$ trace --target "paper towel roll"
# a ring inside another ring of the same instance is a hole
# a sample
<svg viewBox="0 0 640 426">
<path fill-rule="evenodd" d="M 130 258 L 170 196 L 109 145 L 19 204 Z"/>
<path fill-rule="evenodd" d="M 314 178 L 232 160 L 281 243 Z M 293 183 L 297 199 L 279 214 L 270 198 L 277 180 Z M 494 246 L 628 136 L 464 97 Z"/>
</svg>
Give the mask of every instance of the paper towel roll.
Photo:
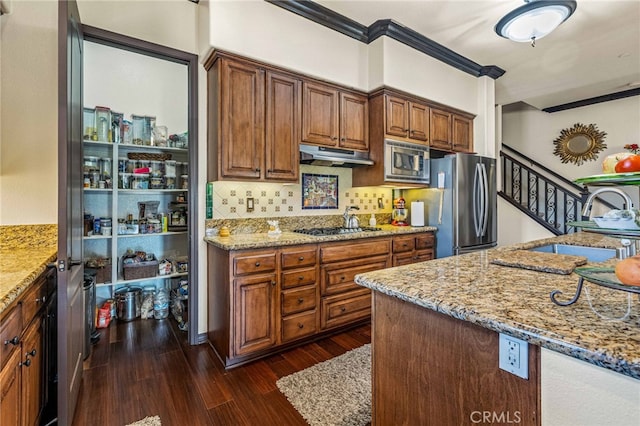
<svg viewBox="0 0 640 426">
<path fill-rule="evenodd" d="M 425 226 L 424 219 L 424 202 L 411 202 L 411 208 L 410 212 L 411 222 L 411 226 Z"/>
</svg>

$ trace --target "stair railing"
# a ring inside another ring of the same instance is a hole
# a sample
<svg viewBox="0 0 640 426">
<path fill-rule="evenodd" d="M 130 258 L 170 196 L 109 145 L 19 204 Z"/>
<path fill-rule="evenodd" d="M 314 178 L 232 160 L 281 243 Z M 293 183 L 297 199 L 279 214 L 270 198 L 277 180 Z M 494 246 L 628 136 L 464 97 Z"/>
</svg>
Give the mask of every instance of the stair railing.
<svg viewBox="0 0 640 426">
<path fill-rule="evenodd" d="M 507 145 L 503 144 L 500 154 L 501 160 L 502 189 L 499 193 L 500 196 L 554 234 L 559 235 L 575 232 L 575 228 L 566 223 L 583 219 L 581 213 L 589 192 L 585 187 L 579 186 L 532 159 L 520 153 Z M 601 202 L 610 208 L 617 208 L 602 199 Z"/>
</svg>

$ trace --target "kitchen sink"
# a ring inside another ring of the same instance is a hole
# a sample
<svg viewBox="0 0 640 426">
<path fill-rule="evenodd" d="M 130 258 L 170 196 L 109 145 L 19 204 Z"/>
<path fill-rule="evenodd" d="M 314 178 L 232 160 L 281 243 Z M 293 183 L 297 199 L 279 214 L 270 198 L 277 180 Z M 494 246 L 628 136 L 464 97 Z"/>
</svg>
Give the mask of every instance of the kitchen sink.
<svg viewBox="0 0 640 426">
<path fill-rule="evenodd" d="M 616 256 L 616 249 L 563 244 L 550 244 L 548 245 L 541 246 L 528 249 L 529 251 L 533 251 L 558 254 L 562 254 L 580 256 L 586 257 L 591 262 L 601 262 L 612 258 Z"/>
</svg>

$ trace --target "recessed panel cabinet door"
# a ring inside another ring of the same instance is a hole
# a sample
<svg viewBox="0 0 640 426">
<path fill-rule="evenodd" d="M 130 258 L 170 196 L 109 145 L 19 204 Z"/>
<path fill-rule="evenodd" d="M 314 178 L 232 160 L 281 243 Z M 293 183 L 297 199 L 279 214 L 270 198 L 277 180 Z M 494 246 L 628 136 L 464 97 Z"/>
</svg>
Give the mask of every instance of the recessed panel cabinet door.
<svg viewBox="0 0 640 426">
<path fill-rule="evenodd" d="M 259 178 L 264 173 L 261 169 L 264 145 L 264 71 L 252 65 L 222 59 L 222 65 L 221 126 L 221 137 L 224 142 L 225 149 L 221 151 L 220 174 L 224 177 Z"/>
<path fill-rule="evenodd" d="M 453 115 L 452 120 L 452 127 L 453 149 L 459 152 L 473 152 L 473 120 L 468 118 L 457 115 Z"/>
<path fill-rule="evenodd" d="M 429 132 L 429 121 L 430 109 L 425 105 L 413 102 L 409 102 L 409 138 L 418 142 L 424 142 L 428 146 Z"/>
<path fill-rule="evenodd" d="M 339 146 L 342 148 L 365 150 L 369 150 L 369 138 L 368 134 L 369 128 L 369 122 L 368 97 L 347 93 L 340 93 L 340 107 L 341 111 L 340 124 L 341 128 Z"/>
<path fill-rule="evenodd" d="M 433 148 L 438 148 L 446 150 L 452 150 L 451 135 L 451 113 L 432 108 L 430 115 L 430 146 Z"/>
<path fill-rule="evenodd" d="M 20 349 L 15 349 L 0 372 L 0 425 L 21 425 L 21 353 Z"/>
<path fill-rule="evenodd" d="M 234 304 L 234 343 L 234 352 L 237 356 L 268 348 L 276 344 L 276 306 L 277 300 L 276 293 L 276 274 L 269 274 L 235 279 Z"/>
<path fill-rule="evenodd" d="M 339 118 L 339 95 L 337 90 L 330 87 L 314 84 L 306 81 L 303 86 L 303 130 L 302 141 L 317 145 L 334 146 L 338 146 Z"/>
<path fill-rule="evenodd" d="M 266 75 L 266 124 L 265 155 L 266 179 L 274 179 L 286 181 L 297 181 L 299 166 L 299 142 L 301 138 L 301 81 L 286 75 L 268 71 Z"/>
<path fill-rule="evenodd" d="M 408 102 L 404 99 L 391 96 L 385 95 L 386 102 L 385 109 L 386 116 L 385 125 L 385 134 L 392 136 L 397 136 L 403 138 L 407 138 L 408 126 Z"/>
<path fill-rule="evenodd" d="M 25 335 L 23 343 L 22 387 L 22 405 L 24 424 L 29 426 L 39 424 L 40 416 L 42 408 L 43 396 L 41 391 L 43 388 L 43 347 L 42 319 L 39 315 L 34 322 L 29 328 Z"/>
</svg>

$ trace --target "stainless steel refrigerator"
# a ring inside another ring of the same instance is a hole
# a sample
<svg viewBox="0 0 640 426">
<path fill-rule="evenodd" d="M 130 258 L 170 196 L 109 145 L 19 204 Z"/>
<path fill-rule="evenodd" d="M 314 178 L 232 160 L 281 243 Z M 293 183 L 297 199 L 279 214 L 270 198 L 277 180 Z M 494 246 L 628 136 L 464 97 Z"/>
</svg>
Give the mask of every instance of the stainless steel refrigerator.
<svg viewBox="0 0 640 426">
<path fill-rule="evenodd" d="M 495 159 L 471 154 L 458 153 L 445 156 L 444 158 L 430 160 L 430 189 L 413 192 L 407 201 L 425 201 L 426 224 L 437 227 L 436 240 L 437 240 L 436 257 L 440 258 L 488 248 L 496 246 L 497 237 L 497 207 L 496 164 Z"/>
</svg>

